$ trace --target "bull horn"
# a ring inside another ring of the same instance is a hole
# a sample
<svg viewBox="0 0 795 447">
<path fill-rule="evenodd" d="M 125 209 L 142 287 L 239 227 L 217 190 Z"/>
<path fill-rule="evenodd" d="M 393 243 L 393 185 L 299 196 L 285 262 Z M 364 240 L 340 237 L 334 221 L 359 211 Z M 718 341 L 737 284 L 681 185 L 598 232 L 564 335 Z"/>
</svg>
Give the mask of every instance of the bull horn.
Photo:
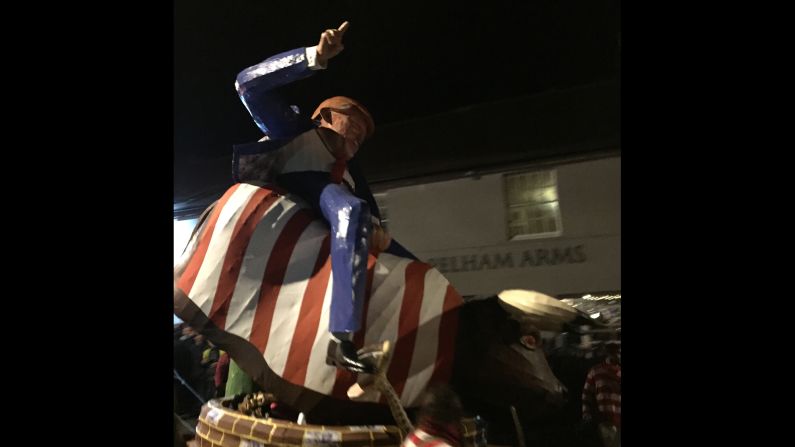
<svg viewBox="0 0 795 447">
<path fill-rule="evenodd" d="M 530 320 L 541 330 L 548 330 L 559 331 L 563 324 L 573 321 L 578 315 L 577 310 L 571 306 L 547 295 L 534 291 L 517 289 L 503 290 L 498 296 L 501 306 L 515 318 L 519 320 Z"/>
</svg>

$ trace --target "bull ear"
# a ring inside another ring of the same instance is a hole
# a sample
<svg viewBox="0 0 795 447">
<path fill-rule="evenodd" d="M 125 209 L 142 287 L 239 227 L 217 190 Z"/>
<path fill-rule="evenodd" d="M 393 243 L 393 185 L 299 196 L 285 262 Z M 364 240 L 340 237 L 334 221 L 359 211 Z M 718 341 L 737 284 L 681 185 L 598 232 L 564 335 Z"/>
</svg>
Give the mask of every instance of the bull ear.
<svg viewBox="0 0 795 447">
<path fill-rule="evenodd" d="M 539 343 L 540 339 L 534 335 L 525 334 L 521 336 L 519 341 L 521 345 L 530 350 L 535 350 Z"/>
</svg>

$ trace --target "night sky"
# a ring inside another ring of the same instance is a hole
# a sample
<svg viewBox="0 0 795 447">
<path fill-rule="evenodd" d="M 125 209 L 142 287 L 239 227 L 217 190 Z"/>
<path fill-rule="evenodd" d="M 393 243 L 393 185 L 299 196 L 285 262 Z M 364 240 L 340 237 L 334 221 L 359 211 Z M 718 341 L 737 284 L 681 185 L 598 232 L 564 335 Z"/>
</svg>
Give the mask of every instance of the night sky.
<svg viewBox="0 0 795 447">
<path fill-rule="evenodd" d="M 175 192 L 198 189 L 202 180 L 195 175 L 195 165 L 231 157 L 231 145 L 253 141 L 262 136 L 234 92 L 235 74 L 279 52 L 317 44 L 320 33 L 347 20 L 352 24 L 345 36 L 345 51 L 330 61 L 328 69 L 287 88 L 285 94 L 304 110 L 312 110 L 322 98 L 344 94 L 358 99 L 368 106 L 378 126 L 435 114 L 465 106 L 496 101 L 603 80 L 618 79 L 620 51 L 620 12 L 617 0 L 560 1 L 556 0 L 495 1 L 474 3 L 430 1 L 420 2 L 336 1 L 176 0 L 174 38 L 174 114 Z"/>
</svg>

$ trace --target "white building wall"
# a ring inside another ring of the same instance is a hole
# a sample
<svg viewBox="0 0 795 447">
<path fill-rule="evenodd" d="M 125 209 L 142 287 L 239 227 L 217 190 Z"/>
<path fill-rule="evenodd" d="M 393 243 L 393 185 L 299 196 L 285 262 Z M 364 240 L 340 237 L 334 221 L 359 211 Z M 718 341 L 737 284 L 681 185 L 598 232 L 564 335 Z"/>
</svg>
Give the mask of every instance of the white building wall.
<svg viewBox="0 0 795 447">
<path fill-rule="evenodd" d="M 463 295 L 493 294 L 507 288 L 526 288 L 553 295 L 620 290 L 621 199 L 620 194 L 620 156 L 540 168 L 557 170 L 557 183 L 563 233 L 557 237 L 517 241 L 507 240 L 503 173 L 402 187 L 386 191 L 390 233 L 420 259 L 434 263 Z"/>
</svg>

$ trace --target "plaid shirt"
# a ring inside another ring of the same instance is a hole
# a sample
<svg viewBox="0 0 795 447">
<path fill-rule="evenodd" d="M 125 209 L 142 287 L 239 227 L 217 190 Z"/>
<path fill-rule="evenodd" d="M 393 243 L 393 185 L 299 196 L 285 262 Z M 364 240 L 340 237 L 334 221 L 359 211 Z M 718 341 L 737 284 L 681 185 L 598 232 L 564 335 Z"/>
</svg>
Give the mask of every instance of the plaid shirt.
<svg viewBox="0 0 795 447">
<path fill-rule="evenodd" d="M 588 373 L 582 395 L 583 410 L 583 419 L 592 418 L 598 422 L 607 423 L 617 427 L 621 427 L 621 365 L 604 362 L 593 367 Z"/>
</svg>

